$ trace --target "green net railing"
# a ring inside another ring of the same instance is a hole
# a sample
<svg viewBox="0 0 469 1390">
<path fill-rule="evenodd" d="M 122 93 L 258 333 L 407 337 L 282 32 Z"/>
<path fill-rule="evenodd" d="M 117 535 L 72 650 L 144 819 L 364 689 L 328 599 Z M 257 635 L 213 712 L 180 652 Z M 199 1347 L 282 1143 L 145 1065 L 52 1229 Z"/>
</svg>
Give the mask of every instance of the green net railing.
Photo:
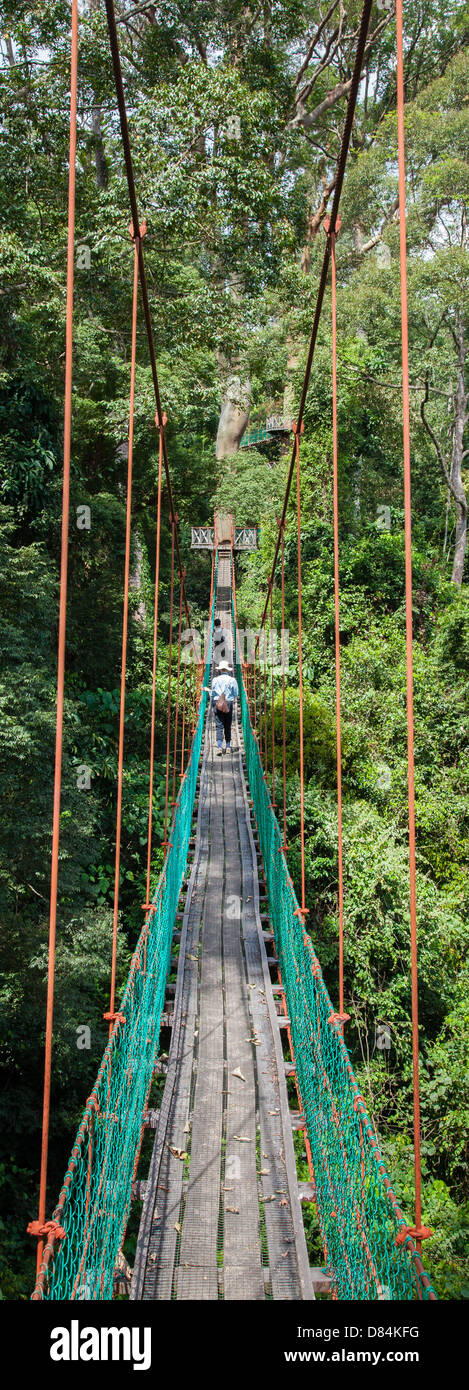
<svg viewBox="0 0 469 1390">
<path fill-rule="evenodd" d="M 107 1300 L 112 1298 L 114 1271 L 126 1228 L 131 1199 L 131 1189 L 139 1157 L 143 1118 L 154 1072 L 177 907 L 186 866 L 207 699 L 206 692 L 202 689 L 191 755 L 175 807 L 168 850 L 158 884 L 133 957 L 117 1019 L 77 1133 L 63 1185 L 53 1219 L 66 1234 L 58 1238 L 51 1230 L 33 1297 L 48 1300 Z M 215 599 L 213 599 L 203 685 L 208 686 Z"/>
<path fill-rule="evenodd" d="M 320 1229 L 334 1296 L 341 1300 L 425 1300 L 436 1297 L 396 1200 L 353 1070 L 312 943 L 304 929 L 295 892 L 282 849 L 283 840 L 261 763 L 257 739 L 252 728 L 240 660 L 236 661 L 247 769 L 263 857 L 270 915 L 286 998 L 298 1081 L 312 1155 Z"/>
</svg>

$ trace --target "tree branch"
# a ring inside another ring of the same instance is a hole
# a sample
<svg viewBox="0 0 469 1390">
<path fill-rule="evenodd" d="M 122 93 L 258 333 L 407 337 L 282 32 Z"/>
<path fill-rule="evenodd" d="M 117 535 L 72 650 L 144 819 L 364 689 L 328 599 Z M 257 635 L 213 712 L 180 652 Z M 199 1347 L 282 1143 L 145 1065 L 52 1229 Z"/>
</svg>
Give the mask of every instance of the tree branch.
<svg viewBox="0 0 469 1390">
<path fill-rule="evenodd" d="M 450 476 L 446 467 L 440 445 L 433 429 L 425 415 L 425 405 L 428 401 L 429 393 L 429 389 L 428 370 L 425 379 L 425 389 L 423 398 L 420 405 L 420 415 L 425 429 L 434 446 L 439 464 L 447 486 L 453 496 L 455 495 Z"/>
<path fill-rule="evenodd" d="M 325 27 L 337 7 L 339 0 L 334 0 L 326 15 L 319 25 L 314 35 L 309 44 L 306 56 L 298 71 L 295 80 L 295 87 L 298 87 L 304 73 L 307 69 L 311 60 L 314 50 Z M 341 22 L 340 28 L 343 26 Z"/>
<path fill-rule="evenodd" d="M 286 123 L 289 129 L 295 129 L 302 126 L 305 130 L 316 124 L 317 120 L 339 100 L 349 92 L 352 84 L 352 76 L 345 81 L 338 83 L 315 108 L 312 112 L 300 111 Z M 369 39 L 364 51 L 364 61 L 379 35 L 389 22 L 389 18 L 387 14 L 380 22 Z"/>
</svg>

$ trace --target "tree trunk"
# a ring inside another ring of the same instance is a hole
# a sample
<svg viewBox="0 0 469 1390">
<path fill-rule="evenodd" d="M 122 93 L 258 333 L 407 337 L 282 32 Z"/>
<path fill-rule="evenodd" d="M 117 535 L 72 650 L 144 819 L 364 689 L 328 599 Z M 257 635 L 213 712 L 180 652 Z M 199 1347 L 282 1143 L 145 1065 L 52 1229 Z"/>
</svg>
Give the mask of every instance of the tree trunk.
<svg viewBox="0 0 469 1390">
<path fill-rule="evenodd" d="M 330 195 L 334 188 L 335 184 L 335 177 L 328 183 L 324 175 L 322 176 L 323 192 L 319 205 L 315 211 L 308 214 L 308 219 L 306 237 L 306 243 L 303 249 L 301 257 L 301 269 L 306 274 L 310 274 L 312 256 L 311 249 L 312 243 L 316 236 L 320 228 L 326 212 Z"/>
<path fill-rule="evenodd" d="M 238 451 L 240 441 L 249 419 L 251 391 L 251 384 L 249 378 L 243 379 L 233 371 L 227 377 L 225 386 L 217 435 L 216 448 L 216 459 L 220 460 L 232 455 Z"/>
<path fill-rule="evenodd" d="M 239 359 L 234 357 L 229 360 L 218 350 L 218 363 L 223 382 L 222 403 L 216 442 L 216 459 L 221 460 L 236 453 L 241 439 L 249 419 L 251 398 L 251 382 L 247 372 L 242 370 Z M 240 303 L 244 288 L 242 277 L 234 272 L 229 278 L 229 290 L 231 297 Z"/>
<path fill-rule="evenodd" d="M 133 571 L 130 576 L 129 581 L 129 587 L 139 593 L 139 602 L 134 611 L 134 620 L 144 626 L 146 622 L 146 607 L 143 592 L 143 553 L 139 532 L 134 533 L 134 551 L 135 557 Z"/>
</svg>

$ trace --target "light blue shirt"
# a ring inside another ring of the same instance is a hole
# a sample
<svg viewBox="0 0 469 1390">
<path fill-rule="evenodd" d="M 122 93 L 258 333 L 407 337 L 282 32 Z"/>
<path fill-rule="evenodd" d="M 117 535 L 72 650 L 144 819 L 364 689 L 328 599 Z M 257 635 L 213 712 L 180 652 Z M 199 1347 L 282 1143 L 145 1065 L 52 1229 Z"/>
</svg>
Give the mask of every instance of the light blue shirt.
<svg viewBox="0 0 469 1390">
<path fill-rule="evenodd" d="M 211 689 L 211 703 L 215 703 L 223 692 L 229 705 L 238 697 L 238 686 L 234 677 L 228 673 L 224 673 L 214 678 Z"/>
</svg>

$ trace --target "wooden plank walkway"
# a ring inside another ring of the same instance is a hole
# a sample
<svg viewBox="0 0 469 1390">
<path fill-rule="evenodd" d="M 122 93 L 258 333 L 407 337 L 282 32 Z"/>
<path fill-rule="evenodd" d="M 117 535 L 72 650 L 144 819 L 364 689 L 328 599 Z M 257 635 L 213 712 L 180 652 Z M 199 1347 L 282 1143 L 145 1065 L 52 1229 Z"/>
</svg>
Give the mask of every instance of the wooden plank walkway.
<svg viewBox="0 0 469 1390">
<path fill-rule="evenodd" d="M 167 1076 L 145 1195 L 131 1289 L 132 1300 L 293 1300 L 314 1298 L 303 1228 L 280 1036 L 260 918 L 258 871 L 243 770 L 240 725 L 233 719 L 233 753 L 216 758 L 214 715 L 208 712 L 202 754 L 195 854 L 184 908 L 172 1034 Z M 219 557 L 217 600 L 225 632 L 232 627 L 227 597 L 231 591 L 230 558 Z"/>
</svg>

